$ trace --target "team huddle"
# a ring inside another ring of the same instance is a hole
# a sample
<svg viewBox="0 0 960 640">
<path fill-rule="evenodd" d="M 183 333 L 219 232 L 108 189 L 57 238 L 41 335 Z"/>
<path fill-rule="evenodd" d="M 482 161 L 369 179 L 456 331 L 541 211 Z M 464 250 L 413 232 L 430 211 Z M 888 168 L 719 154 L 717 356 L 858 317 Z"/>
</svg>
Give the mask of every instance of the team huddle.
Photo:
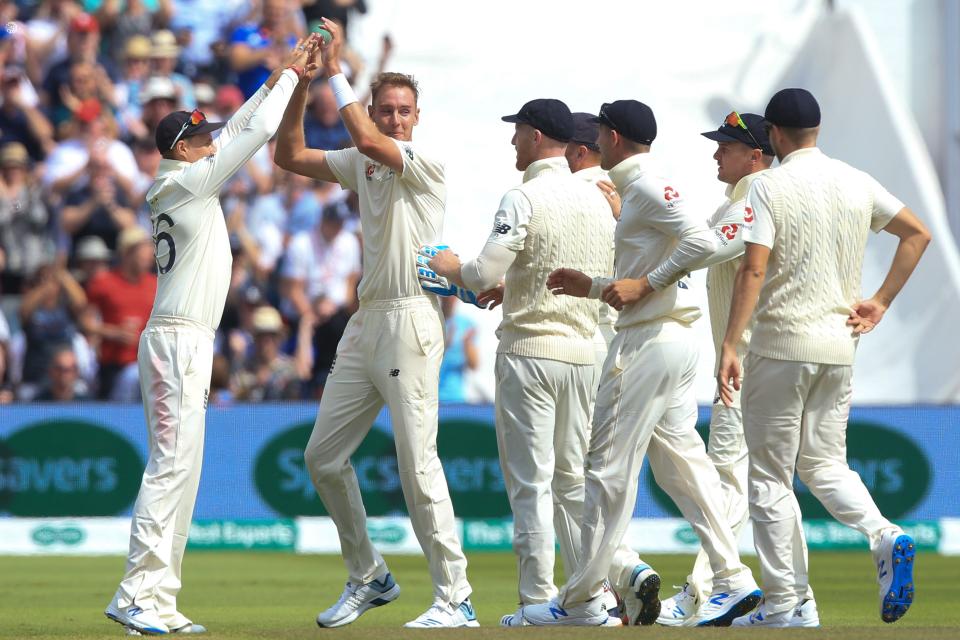
<svg viewBox="0 0 960 640">
<path fill-rule="evenodd" d="M 337 528 L 348 579 L 340 599 L 316 617 L 320 627 L 339 627 L 398 598 L 401 589 L 368 535 L 359 484 L 350 459 L 385 404 L 390 410 L 401 483 L 409 517 L 429 565 L 434 600 L 407 628 L 479 627 L 447 485 L 436 449 L 439 369 L 445 345 L 439 294 L 504 312 L 497 334 L 495 422 L 501 469 L 513 514 L 519 608 L 502 616 L 501 625 L 818 627 L 819 615 L 808 577 L 807 549 L 792 481 L 797 474 L 834 518 L 866 535 L 878 570 L 880 617 L 894 623 L 913 603 L 914 540 L 880 513 L 860 478 L 846 463 L 845 435 L 856 341 L 875 327 L 916 266 L 930 238 L 918 217 L 868 175 L 822 153 L 816 145 L 821 113 L 814 96 L 802 89 L 785 89 L 772 96 L 763 115 L 732 112 L 717 130 L 701 134 L 717 143 L 718 179 L 728 185 L 725 200 L 709 218 L 685 205 L 682 193 L 649 152 L 658 132 L 653 111 L 634 99 L 602 104 L 597 115 L 573 112 L 559 99 L 533 99 L 509 117 L 522 184 L 505 192 L 494 217 L 493 229 L 479 256 L 464 262 L 440 242 L 446 197 L 444 165 L 412 140 L 419 116 L 417 83 L 407 74 L 382 73 L 371 86 L 372 105 L 364 109 L 340 69 L 340 27 L 324 20 L 332 38 L 301 40 L 256 94 L 225 124 L 207 122 L 202 113 L 174 112 L 159 124 L 155 139 L 164 159 L 149 194 L 159 270 L 157 299 L 137 356 L 151 449 L 134 512 L 126 573 L 105 614 L 135 634 L 200 633 L 206 629 L 179 612 L 180 570 L 199 480 L 213 335 L 223 311 L 230 275 L 229 242 L 218 195 L 220 186 L 275 134 L 277 166 L 357 192 L 363 231 L 363 276 L 358 293 L 360 307 L 343 334 L 304 456 L 314 487 Z M 643 459 L 699 537 L 702 547 L 682 591 L 660 601 L 661 576 L 622 541 L 632 514 Z M 690 272 L 707 270 L 709 313 L 716 350 L 717 389 L 707 446 L 695 430 L 697 407 L 693 386 L 698 357 L 692 326 L 701 315 Z M 355 147 L 337 151 L 306 148 L 302 123 L 309 85 L 319 72 L 326 76 Z M 887 277 L 872 298 L 860 299 L 860 275 L 868 231 L 888 231 L 900 240 Z M 762 584 L 739 558 L 737 537 L 751 519 Z M 567 582 L 556 588 L 554 540 L 558 541 Z"/>
</svg>

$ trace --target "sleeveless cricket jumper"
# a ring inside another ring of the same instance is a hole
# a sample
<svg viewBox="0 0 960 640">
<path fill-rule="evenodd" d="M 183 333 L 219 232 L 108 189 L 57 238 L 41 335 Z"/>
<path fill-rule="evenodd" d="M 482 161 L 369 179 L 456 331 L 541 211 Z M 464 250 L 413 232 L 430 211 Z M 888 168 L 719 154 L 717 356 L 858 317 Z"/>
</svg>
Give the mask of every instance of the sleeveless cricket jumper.
<svg viewBox="0 0 960 640">
<path fill-rule="evenodd" d="M 358 192 L 363 233 L 363 274 L 358 293 L 361 308 L 351 318 L 337 348 L 336 359 L 326 383 L 315 425 L 305 452 L 305 460 L 317 492 L 338 529 L 341 550 L 352 584 L 365 584 L 386 574 L 386 563 L 369 538 L 359 484 L 349 459 L 371 428 L 384 403 L 390 411 L 401 484 L 412 526 L 429 564 L 435 599 L 456 606 L 468 597 L 471 592 L 448 489 L 436 448 L 439 371 L 444 349 L 443 322 L 437 298 L 421 289 L 412 260 L 421 245 L 435 243 L 441 236 L 445 201 L 444 166 L 411 142 L 395 141 L 405 162 L 402 173 L 366 157 L 355 148 L 326 153 L 326 162 L 342 187 Z"/>
<path fill-rule="evenodd" d="M 158 286 L 152 314 L 140 338 L 138 353 L 139 377 L 149 437 L 148 461 L 132 516 L 130 545 L 126 572 L 115 597 L 119 608 L 134 606 L 155 611 L 171 630 L 191 623 L 177 611 L 176 598 L 181 586 L 180 570 L 200 478 L 205 420 L 214 349 L 214 334 L 220 322 L 230 284 L 232 257 L 228 234 L 219 198 L 222 185 L 254 155 L 275 133 L 299 77 L 291 70 L 283 71 L 272 90 L 263 87 L 243 105 L 215 138 L 216 154 L 192 163 L 161 159 L 155 182 L 145 196 L 150 208 L 158 272 Z"/>
<path fill-rule="evenodd" d="M 537 160 L 525 170 L 523 184 L 507 193 L 501 202 L 489 243 L 499 244 L 517 253 L 506 273 L 497 359 L 495 414 L 500 463 L 514 518 L 514 550 L 518 557 L 519 599 L 522 605 L 546 602 L 558 594 L 554 583 L 555 533 L 568 576 L 578 566 L 583 495 L 583 462 L 596 379 L 594 338 L 598 319 L 596 300 L 553 295 L 546 287 L 546 277 L 559 267 L 574 268 L 594 276 L 609 274 L 609 249 L 612 244 L 609 207 L 597 188 L 572 176 L 564 157 Z"/>
<path fill-rule="evenodd" d="M 852 368 L 857 340 L 845 324 L 853 304 L 859 301 L 863 258 L 869 231 L 879 232 L 904 206 L 870 176 L 824 154 L 818 148 L 806 148 L 794 151 L 752 185 L 747 197 L 744 216 L 744 240 L 771 248 L 767 272 L 754 315 L 756 323 L 745 364 L 748 373 L 742 389 L 743 427 L 749 454 L 748 492 L 755 542 L 763 578 L 767 613 L 787 612 L 801 602 L 808 589 L 807 548 L 799 529 L 800 511 L 793 489 L 794 472 L 837 520 L 865 534 L 875 552 L 883 532 L 896 527 L 881 514 L 860 477 L 847 465 L 845 438 L 851 395 Z"/>
</svg>

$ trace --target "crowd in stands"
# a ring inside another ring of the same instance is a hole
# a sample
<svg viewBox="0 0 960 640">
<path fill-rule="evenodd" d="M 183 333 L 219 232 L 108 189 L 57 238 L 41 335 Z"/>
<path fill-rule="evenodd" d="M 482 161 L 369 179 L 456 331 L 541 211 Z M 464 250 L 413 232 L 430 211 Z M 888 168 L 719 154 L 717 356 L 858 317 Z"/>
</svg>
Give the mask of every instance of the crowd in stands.
<svg viewBox="0 0 960 640">
<path fill-rule="evenodd" d="M 367 11 L 361 0 L 0 0 L 0 307 L 0 402 L 100 400 L 140 401 L 136 344 L 150 314 L 156 286 L 154 234 L 144 197 L 161 159 L 153 138 L 156 123 L 172 110 L 200 108 L 212 122 L 229 117 L 260 85 L 295 40 L 307 33 L 321 15 L 347 23 L 352 13 Z M 220 328 L 210 393 L 213 403 L 319 398 L 344 326 L 357 307 L 356 286 L 361 274 L 360 230 L 356 197 L 338 186 L 288 173 L 273 165 L 273 144 L 259 152 L 224 188 L 222 198 L 233 251 L 232 286 Z M 351 145 L 328 84 L 321 79 L 312 86 L 304 127 L 308 146 L 332 150 Z M 449 379 L 477 366 L 469 323 L 450 311 L 452 359 L 445 365 Z M 363 57 L 352 51 L 346 59 L 355 82 L 364 74 Z M 391 51 L 388 38 L 374 55 L 382 69 Z M 462 383 L 448 382 L 452 398 L 462 400 Z"/>
</svg>

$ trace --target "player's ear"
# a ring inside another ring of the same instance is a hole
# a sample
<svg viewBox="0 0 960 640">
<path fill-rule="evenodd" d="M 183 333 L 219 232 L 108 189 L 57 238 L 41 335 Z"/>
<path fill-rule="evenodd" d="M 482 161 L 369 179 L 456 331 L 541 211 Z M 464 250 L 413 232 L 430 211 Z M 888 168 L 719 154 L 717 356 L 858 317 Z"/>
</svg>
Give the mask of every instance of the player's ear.
<svg viewBox="0 0 960 640">
<path fill-rule="evenodd" d="M 372 121 L 374 118 L 374 109 L 373 104 L 371 104 L 367 106 L 368 117 L 369 116 Z"/>
</svg>

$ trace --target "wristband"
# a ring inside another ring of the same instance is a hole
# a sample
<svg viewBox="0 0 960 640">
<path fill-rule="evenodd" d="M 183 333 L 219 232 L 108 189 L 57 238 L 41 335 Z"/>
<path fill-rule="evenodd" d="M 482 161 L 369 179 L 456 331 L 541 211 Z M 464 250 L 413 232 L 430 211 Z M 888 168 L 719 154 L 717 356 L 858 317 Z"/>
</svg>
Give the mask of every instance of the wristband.
<svg viewBox="0 0 960 640">
<path fill-rule="evenodd" d="M 344 74 L 340 73 L 329 78 L 328 82 L 334 94 L 337 104 L 339 110 L 341 110 L 350 104 L 358 101 L 358 100 L 352 88 L 346 78 Z"/>
<path fill-rule="evenodd" d="M 293 71 L 297 74 L 298 78 L 302 79 L 305 72 L 304 68 L 293 64 L 291 64 L 286 68 Z"/>
</svg>

